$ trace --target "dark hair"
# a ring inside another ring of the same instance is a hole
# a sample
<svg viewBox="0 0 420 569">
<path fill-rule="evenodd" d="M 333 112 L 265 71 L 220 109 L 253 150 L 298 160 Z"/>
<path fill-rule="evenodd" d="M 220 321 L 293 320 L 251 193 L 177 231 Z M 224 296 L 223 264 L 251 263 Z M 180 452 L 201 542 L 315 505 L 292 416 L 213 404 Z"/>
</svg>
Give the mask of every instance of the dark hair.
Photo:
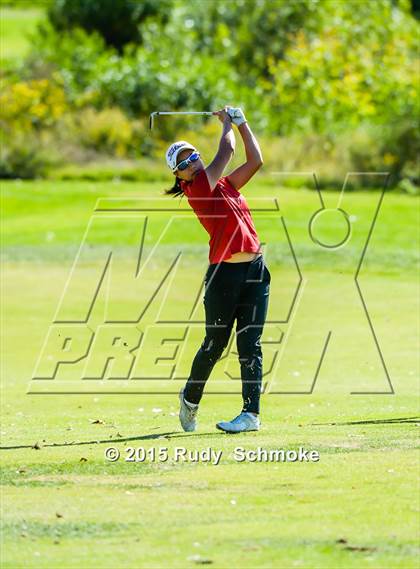
<svg viewBox="0 0 420 569">
<path fill-rule="evenodd" d="M 184 193 L 181 187 L 181 179 L 176 176 L 175 181 L 175 182 L 172 188 L 165 190 L 165 194 L 169 195 L 173 195 L 175 197 L 184 195 Z"/>
</svg>

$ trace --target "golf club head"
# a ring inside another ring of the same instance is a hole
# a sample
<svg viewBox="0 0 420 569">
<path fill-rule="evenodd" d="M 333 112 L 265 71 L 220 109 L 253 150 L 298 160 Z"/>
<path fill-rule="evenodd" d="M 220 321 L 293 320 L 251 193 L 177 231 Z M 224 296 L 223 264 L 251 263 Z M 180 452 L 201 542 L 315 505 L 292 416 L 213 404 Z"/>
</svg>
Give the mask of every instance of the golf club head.
<svg viewBox="0 0 420 569">
<path fill-rule="evenodd" d="M 153 129 L 154 121 L 154 116 L 159 113 L 155 112 L 152 112 L 150 115 L 149 120 L 149 129 L 151 130 Z"/>
</svg>

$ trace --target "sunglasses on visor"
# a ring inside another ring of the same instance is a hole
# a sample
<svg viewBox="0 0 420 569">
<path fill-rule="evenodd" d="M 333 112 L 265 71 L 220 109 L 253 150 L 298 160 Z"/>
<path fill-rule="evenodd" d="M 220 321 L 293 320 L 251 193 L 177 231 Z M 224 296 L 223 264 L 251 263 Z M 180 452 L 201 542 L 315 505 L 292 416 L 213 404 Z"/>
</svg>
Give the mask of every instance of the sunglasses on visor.
<svg viewBox="0 0 420 569">
<path fill-rule="evenodd" d="M 186 169 L 189 165 L 189 164 L 198 160 L 200 156 L 200 152 L 193 152 L 189 157 L 183 160 L 178 164 L 176 166 L 174 170 L 174 171 L 178 170 L 182 171 Z"/>
</svg>

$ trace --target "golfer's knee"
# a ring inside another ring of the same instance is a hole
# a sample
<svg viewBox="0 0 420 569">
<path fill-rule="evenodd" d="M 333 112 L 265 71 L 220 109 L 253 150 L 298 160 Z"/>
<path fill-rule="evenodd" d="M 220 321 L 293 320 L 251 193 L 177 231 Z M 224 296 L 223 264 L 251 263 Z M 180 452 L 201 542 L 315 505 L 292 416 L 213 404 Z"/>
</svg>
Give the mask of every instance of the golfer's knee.
<svg viewBox="0 0 420 569">
<path fill-rule="evenodd" d="M 253 358 L 262 358 L 262 352 L 260 342 L 258 339 L 257 341 L 238 342 L 237 347 L 239 358 L 241 360 L 249 360 Z"/>
<path fill-rule="evenodd" d="M 227 343 L 224 339 L 220 339 L 212 337 L 206 337 L 201 345 L 201 349 L 204 354 L 210 359 L 215 362 L 220 358 L 227 344 Z"/>
<path fill-rule="evenodd" d="M 255 373 L 261 370 L 262 368 L 262 355 L 260 354 L 253 354 L 243 357 L 239 356 L 240 365 L 249 370 Z"/>
</svg>

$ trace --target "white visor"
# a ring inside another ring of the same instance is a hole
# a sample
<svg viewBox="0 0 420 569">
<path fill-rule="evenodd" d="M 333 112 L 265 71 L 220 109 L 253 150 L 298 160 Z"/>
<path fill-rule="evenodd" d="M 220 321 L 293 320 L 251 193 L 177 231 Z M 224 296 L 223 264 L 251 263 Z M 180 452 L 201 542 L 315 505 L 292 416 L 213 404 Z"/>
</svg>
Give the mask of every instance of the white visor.
<svg viewBox="0 0 420 569">
<path fill-rule="evenodd" d="M 177 159 L 180 152 L 186 149 L 193 150 L 191 151 L 196 151 L 196 148 L 189 143 L 181 140 L 174 143 L 169 147 L 166 153 L 166 159 L 168 166 L 173 173 L 176 169 L 177 163 Z"/>
</svg>

